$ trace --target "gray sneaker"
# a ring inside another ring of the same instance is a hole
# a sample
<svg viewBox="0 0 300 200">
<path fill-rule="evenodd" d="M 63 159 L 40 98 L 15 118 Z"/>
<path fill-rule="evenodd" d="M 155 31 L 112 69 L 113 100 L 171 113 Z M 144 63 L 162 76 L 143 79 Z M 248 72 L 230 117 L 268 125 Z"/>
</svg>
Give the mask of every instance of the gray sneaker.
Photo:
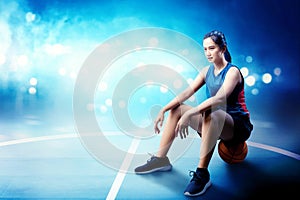
<svg viewBox="0 0 300 200">
<path fill-rule="evenodd" d="M 143 165 L 136 168 L 135 169 L 135 173 L 138 174 L 145 174 L 152 173 L 158 171 L 168 171 L 172 170 L 172 165 L 171 165 L 169 160 L 168 157 L 164 157 L 164 158 L 157 157 L 152 155 L 150 159 L 148 160 L 146 164 Z"/>
</svg>

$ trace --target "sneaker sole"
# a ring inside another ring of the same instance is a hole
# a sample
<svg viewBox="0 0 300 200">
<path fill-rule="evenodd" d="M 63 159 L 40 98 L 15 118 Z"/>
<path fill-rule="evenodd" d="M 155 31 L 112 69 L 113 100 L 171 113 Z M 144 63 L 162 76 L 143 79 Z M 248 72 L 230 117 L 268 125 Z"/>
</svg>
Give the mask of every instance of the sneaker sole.
<svg viewBox="0 0 300 200">
<path fill-rule="evenodd" d="M 137 174 L 147 174 L 155 172 L 157 172 L 161 171 L 159 172 L 168 171 L 172 170 L 172 166 L 170 165 L 168 166 L 163 166 L 165 167 L 156 168 L 148 171 L 138 172 L 134 172 Z"/>
<path fill-rule="evenodd" d="M 206 191 L 211 185 L 211 181 L 209 181 L 205 186 L 201 192 L 194 194 L 190 194 L 189 192 L 185 192 L 184 194 L 185 196 L 189 196 L 194 197 L 192 196 L 197 196 L 201 195 L 206 192 Z"/>
</svg>

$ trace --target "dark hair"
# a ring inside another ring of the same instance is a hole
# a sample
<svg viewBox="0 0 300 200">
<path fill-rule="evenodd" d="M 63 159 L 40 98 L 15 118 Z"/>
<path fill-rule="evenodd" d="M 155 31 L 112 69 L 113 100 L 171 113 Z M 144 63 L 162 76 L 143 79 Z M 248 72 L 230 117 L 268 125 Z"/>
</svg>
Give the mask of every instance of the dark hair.
<svg viewBox="0 0 300 200">
<path fill-rule="evenodd" d="M 226 50 L 224 54 L 226 60 L 231 63 L 232 59 L 231 60 L 231 56 L 228 50 L 227 44 L 225 36 L 222 32 L 217 30 L 214 30 L 210 32 L 206 34 L 205 33 L 204 39 L 208 38 L 210 37 L 220 48 L 224 48 L 225 46 Z"/>
</svg>

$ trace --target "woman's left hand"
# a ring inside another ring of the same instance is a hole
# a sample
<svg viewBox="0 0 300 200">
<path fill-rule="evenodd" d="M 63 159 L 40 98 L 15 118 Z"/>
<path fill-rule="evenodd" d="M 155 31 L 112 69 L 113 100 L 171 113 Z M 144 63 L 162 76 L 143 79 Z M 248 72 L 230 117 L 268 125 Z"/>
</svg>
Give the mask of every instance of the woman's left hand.
<svg viewBox="0 0 300 200">
<path fill-rule="evenodd" d="M 183 114 L 179 120 L 176 126 L 175 130 L 175 134 L 176 138 L 178 135 L 178 131 L 180 134 L 181 139 L 182 139 L 187 137 L 189 133 L 188 130 L 190 120 L 190 116 L 187 111 L 186 113 Z"/>
</svg>

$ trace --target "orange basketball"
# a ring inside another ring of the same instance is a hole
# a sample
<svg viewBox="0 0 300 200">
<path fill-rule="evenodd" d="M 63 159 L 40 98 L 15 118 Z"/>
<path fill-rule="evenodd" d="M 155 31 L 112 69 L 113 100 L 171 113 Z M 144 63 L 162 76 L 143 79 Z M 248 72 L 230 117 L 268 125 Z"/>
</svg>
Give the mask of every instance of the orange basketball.
<svg viewBox="0 0 300 200">
<path fill-rule="evenodd" d="M 223 161 L 230 164 L 239 163 L 243 161 L 246 157 L 248 152 L 248 147 L 246 142 L 240 143 L 236 145 L 225 145 L 225 144 L 221 139 L 218 145 L 218 152 Z"/>
</svg>

